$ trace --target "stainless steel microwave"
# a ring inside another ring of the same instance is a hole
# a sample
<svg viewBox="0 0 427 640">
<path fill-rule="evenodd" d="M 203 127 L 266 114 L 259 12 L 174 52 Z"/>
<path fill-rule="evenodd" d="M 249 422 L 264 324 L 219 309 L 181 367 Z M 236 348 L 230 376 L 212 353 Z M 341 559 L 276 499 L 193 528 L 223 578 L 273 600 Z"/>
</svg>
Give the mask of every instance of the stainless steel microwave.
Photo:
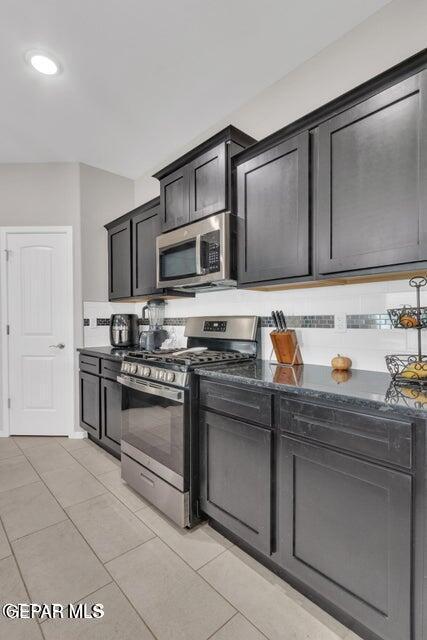
<svg viewBox="0 0 427 640">
<path fill-rule="evenodd" d="M 199 291 L 211 288 L 227 288 L 236 286 L 235 275 L 235 218 L 228 212 L 223 212 L 158 236 L 156 240 L 156 252 L 157 286 L 161 288 L 177 288 L 192 291 Z"/>
</svg>

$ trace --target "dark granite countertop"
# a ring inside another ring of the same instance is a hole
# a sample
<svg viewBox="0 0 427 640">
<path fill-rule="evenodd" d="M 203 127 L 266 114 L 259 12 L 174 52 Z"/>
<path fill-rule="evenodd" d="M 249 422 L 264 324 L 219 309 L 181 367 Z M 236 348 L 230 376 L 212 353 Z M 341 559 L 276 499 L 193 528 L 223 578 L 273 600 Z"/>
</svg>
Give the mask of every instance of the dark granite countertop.
<svg viewBox="0 0 427 640">
<path fill-rule="evenodd" d="M 336 402 L 354 408 L 379 411 L 393 412 L 401 415 L 427 418 L 427 388 L 424 392 L 409 384 L 402 386 L 393 385 L 390 376 L 386 373 L 361 370 L 352 370 L 347 378 L 346 373 L 332 371 L 330 367 L 314 365 L 303 365 L 295 367 L 288 367 L 264 360 L 255 360 L 233 364 L 196 367 L 196 372 L 204 377 L 287 392 L 302 398 Z"/>
<path fill-rule="evenodd" d="M 89 355 L 122 361 L 125 355 L 127 355 L 130 350 L 135 351 L 136 348 L 129 349 L 123 348 L 118 348 L 110 346 L 104 346 L 100 347 L 81 347 L 76 350 L 81 353 L 85 353 Z"/>
</svg>

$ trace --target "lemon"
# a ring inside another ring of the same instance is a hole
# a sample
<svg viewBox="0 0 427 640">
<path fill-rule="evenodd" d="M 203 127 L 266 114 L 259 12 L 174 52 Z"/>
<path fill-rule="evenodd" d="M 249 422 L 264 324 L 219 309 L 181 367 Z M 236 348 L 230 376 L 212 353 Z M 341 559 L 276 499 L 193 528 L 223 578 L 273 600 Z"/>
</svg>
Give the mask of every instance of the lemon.
<svg viewBox="0 0 427 640">
<path fill-rule="evenodd" d="M 414 362 L 413 364 L 407 365 L 400 375 L 404 378 L 417 380 L 422 379 L 427 379 L 427 362 Z"/>
</svg>

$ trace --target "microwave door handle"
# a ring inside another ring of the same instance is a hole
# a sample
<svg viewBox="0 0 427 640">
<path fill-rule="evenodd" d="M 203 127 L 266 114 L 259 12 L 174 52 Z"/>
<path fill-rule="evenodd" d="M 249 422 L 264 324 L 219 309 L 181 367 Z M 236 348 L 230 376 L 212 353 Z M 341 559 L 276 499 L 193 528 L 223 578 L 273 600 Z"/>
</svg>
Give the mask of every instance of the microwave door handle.
<svg viewBox="0 0 427 640">
<path fill-rule="evenodd" d="M 203 275 L 202 265 L 201 260 L 201 236 L 197 234 L 196 239 L 196 248 L 195 246 L 196 254 L 196 274 L 199 275 Z"/>
<path fill-rule="evenodd" d="M 183 395 L 184 395 L 182 390 L 170 389 L 170 388 L 129 378 L 125 376 L 118 376 L 117 381 L 126 387 L 146 393 L 158 396 L 175 401 L 183 404 L 184 400 Z"/>
</svg>

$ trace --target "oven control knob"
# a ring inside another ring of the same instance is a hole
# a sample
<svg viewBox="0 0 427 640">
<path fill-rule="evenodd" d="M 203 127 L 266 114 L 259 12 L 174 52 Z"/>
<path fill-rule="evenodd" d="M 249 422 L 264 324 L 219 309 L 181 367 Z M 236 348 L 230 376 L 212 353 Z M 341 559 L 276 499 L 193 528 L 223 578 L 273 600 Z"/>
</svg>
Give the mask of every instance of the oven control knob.
<svg viewBox="0 0 427 640">
<path fill-rule="evenodd" d="M 164 380 L 165 378 L 165 372 L 163 371 L 159 371 L 158 374 L 158 379 L 160 380 Z"/>
<path fill-rule="evenodd" d="M 173 382 L 175 379 L 175 374 L 172 372 L 168 372 L 166 376 L 166 380 L 169 382 Z"/>
<path fill-rule="evenodd" d="M 138 374 L 139 376 L 143 376 L 144 374 L 144 367 L 142 365 L 138 365 L 137 370 L 138 370 Z"/>
<path fill-rule="evenodd" d="M 148 367 L 144 367 L 143 370 L 143 374 L 144 376 L 149 377 L 151 373 L 151 369 Z"/>
<path fill-rule="evenodd" d="M 129 372 L 132 374 L 136 374 L 138 370 L 138 366 L 135 364 L 130 364 L 129 367 Z"/>
</svg>

